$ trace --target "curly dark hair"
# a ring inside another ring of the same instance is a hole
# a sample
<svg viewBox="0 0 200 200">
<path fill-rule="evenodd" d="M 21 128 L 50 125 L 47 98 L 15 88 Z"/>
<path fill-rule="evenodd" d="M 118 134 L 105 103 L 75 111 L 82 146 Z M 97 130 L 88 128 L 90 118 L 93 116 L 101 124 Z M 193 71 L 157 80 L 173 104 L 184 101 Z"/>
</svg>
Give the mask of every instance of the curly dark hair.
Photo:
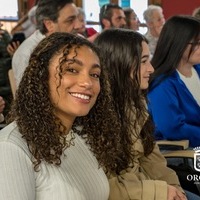
<svg viewBox="0 0 200 200">
<path fill-rule="evenodd" d="M 96 38 L 95 43 L 101 49 L 103 60 L 103 65 L 108 71 L 109 76 L 111 85 L 112 94 L 114 101 L 114 105 L 121 123 L 121 129 L 120 140 L 122 152 L 122 155 L 119 155 L 123 161 L 117 164 L 121 170 L 126 168 L 134 163 L 133 162 L 135 154 L 133 146 L 137 139 L 141 138 L 143 143 L 145 156 L 149 155 L 152 151 L 154 146 L 154 141 L 153 132 L 154 126 L 152 121 L 149 117 L 147 120 L 148 112 L 146 106 L 146 102 L 147 100 L 145 91 L 141 91 L 140 86 L 140 77 L 137 75 L 140 74 L 140 70 L 142 51 L 142 42 L 144 41 L 148 43 L 145 37 L 139 33 L 135 32 L 131 30 L 119 29 L 109 29 L 104 31 Z M 138 130 L 138 126 L 143 128 L 142 130 Z"/>
<path fill-rule="evenodd" d="M 52 57 L 58 53 L 62 53 L 62 58 L 59 59 L 59 65 L 57 68 L 59 75 L 59 79 L 62 79 L 62 66 L 67 62 L 67 56 L 72 48 L 78 53 L 76 50 L 82 46 L 86 46 L 88 47 L 99 56 L 99 51 L 94 44 L 83 38 L 67 33 L 54 33 L 42 40 L 34 50 L 30 57 L 29 64 L 24 73 L 16 94 L 16 98 L 13 103 L 10 115 L 9 122 L 15 120 L 22 136 L 27 142 L 29 149 L 33 156 L 33 162 L 36 171 L 42 160 L 52 164 L 60 165 L 61 161 L 60 157 L 64 149 L 70 146 L 70 141 L 63 142 L 61 139 L 63 135 L 69 128 L 64 126 L 59 118 L 54 113 L 54 107 L 50 99 L 49 84 L 49 63 Z M 114 109 L 108 78 L 106 73 L 102 70 L 100 81 L 101 90 L 97 99 L 96 103 L 90 111 L 88 115 L 84 117 L 77 117 L 73 125 L 72 129 L 82 136 L 99 162 L 99 164 L 109 170 L 115 169 L 115 161 L 118 153 L 121 149 L 118 148 L 120 141 L 119 135 L 120 125 Z M 81 132 L 76 131 L 76 127 L 82 125 L 83 127 Z"/>
</svg>

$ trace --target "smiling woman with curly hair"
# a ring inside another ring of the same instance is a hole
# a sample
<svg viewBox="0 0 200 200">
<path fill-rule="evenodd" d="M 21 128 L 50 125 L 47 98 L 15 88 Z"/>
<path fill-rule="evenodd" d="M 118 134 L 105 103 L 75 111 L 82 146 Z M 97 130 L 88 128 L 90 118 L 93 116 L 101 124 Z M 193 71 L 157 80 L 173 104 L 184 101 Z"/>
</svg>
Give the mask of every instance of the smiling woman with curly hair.
<svg viewBox="0 0 200 200">
<path fill-rule="evenodd" d="M 0 189 L 1 187 L 0 199 L 31 200 L 62 200 L 66 199 L 93 200 L 107 200 L 109 193 L 109 188 L 108 181 L 102 167 L 109 171 L 115 169 L 115 160 L 122 150 L 118 147 L 120 143 L 119 138 L 120 123 L 119 123 L 113 108 L 110 90 L 107 76 L 101 66 L 99 51 L 92 43 L 83 38 L 66 33 L 55 33 L 50 36 L 42 40 L 32 53 L 28 66 L 25 71 L 16 93 L 16 99 L 13 104 L 10 114 L 9 122 L 12 122 L 0 132 Z"/>
</svg>

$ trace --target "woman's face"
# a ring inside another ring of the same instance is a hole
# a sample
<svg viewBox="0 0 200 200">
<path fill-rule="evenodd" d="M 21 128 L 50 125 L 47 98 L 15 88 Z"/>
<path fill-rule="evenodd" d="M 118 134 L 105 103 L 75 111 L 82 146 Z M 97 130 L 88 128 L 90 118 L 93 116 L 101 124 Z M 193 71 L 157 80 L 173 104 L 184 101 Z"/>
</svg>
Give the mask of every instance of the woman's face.
<svg viewBox="0 0 200 200">
<path fill-rule="evenodd" d="M 64 124 L 68 124 L 69 120 L 71 122 L 78 116 L 84 116 L 88 114 L 88 113 L 95 103 L 97 98 L 100 91 L 100 86 L 99 77 L 101 73 L 99 57 L 89 48 L 85 46 L 83 46 L 76 50 L 78 55 L 74 51 L 74 47 L 69 53 L 67 61 L 63 67 L 63 72 L 61 81 L 58 74 L 58 70 L 59 60 L 62 55 L 58 54 L 53 57 L 50 63 L 49 70 L 49 82 L 50 94 L 51 100 L 55 108 L 55 113 L 61 120 Z M 71 60 L 74 59 L 74 62 Z"/>
<path fill-rule="evenodd" d="M 146 89 L 149 87 L 149 83 L 150 73 L 151 75 L 154 71 L 154 69 L 150 62 L 150 53 L 149 48 L 147 43 L 143 41 L 142 44 L 142 50 L 143 48 L 142 53 L 141 59 L 140 74 L 140 88 L 142 89 Z"/>
<path fill-rule="evenodd" d="M 200 40 L 198 41 L 189 43 L 183 55 L 182 60 L 183 60 L 187 63 L 191 64 L 192 65 L 199 64 L 200 62 Z M 194 49 L 191 54 L 189 58 L 188 60 L 188 58 L 190 50 L 191 50 L 192 44 L 195 44 Z"/>
<path fill-rule="evenodd" d="M 139 27 L 140 23 L 138 18 L 136 14 L 134 13 L 136 12 L 132 12 L 130 15 L 130 29 L 134 30 L 135 31 L 139 30 Z"/>
</svg>

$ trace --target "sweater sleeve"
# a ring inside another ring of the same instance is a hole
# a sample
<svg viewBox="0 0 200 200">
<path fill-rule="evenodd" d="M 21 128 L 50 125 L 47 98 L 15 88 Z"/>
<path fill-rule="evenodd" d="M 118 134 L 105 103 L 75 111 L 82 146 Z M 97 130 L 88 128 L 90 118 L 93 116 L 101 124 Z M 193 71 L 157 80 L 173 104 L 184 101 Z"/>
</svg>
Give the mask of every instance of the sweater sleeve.
<svg viewBox="0 0 200 200">
<path fill-rule="evenodd" d="M 172 185 L 184 193 L 183 189 L 181 188 L 176 172 L 166 166 L 166 160 L 161 153 L 157 145 L 156 144 L 153 151 L 148 157 L 142 156 L 139 160 L 140 166 L 138 170 L 137 167 L 130 168 L 120 173 L 120 175 L 111 177 L 109 180 L 110 186 L 110 195 L 109 200 L 128 200 L 132 199 L 137 200 L 158 200 L 162 199 L 163 200 L 167 200 L 167 185 Z"/>
<path fill-rule="evenodd" d="M 149 156 L 145 157 L 146 156 L 141 157 L 140 161 L 141 165 L 142 168 L 145 172 L 150 178 L 150 179 L 163 181 L 167 182 L 167 184 L 175 186 L 178 189 L 182 192 L 184 193 L 183 189 L 181 188 L 179 180 L 177 175 L 175 171 L 168 167 L 167 168 L 167 164 L 166 160 L 160 151 L 158 146 L 156 143 L 155 146 L 152 152 Z"/>
<path fill-rule="evenodd" d="M 110 189 L 110 191 L 109 200 L 147 200 L 145 199 L 152 200 L 158 200 L 162 199 L 163 200 L 167 200 L 167 184 L 165 181 L 153 180 L 140 180 L 140 178 L 135 173 L 130 170 L 129 172 L 127 171 L 123 174 L 113 177 L 109 179 Z"/>
<path fill-rule="evenodd" d="M 1 142 L 0 145 L 0 191 L 1 189 L 0 195 L 0 199 L 13 200 L 35 200 L 35 181 L 34 172 L 31 160 L 30 159 L 23 149 L 19 148 L 17 145 L 7 142 Z"/>
<path fill-rule="evenodd" d="M 160 138 L 172 140 L 177 140 L 188 139 L 191 146 L 195 147 L 200 145 L 200 126 L 199 121 L 200 119 L 198 109 L 199 111 L 199 106 L 198 108 L 194 107 L 197 106 L 194 101 L 191 95 L 187 92 L 185 87 L 178 86 L 174 86 L 175 83 L 167 82 L 163 83 L 155 88 L 151 91 L 150 91 L 148 95 L 149 101 L 148 107 L 149 111 L 153 118 L 156 128 L 156 135 L 157 139 Z"/>
</svg>

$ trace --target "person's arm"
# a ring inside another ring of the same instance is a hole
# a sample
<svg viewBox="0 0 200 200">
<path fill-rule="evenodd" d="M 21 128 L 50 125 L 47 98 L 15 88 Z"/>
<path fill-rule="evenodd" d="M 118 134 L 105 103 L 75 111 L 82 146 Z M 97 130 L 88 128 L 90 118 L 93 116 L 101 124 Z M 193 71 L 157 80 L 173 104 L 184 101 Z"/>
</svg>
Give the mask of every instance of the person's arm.
<svg viewBox="0 0 200 200">
<path fill-rule="evenodd" d="M 178 195 L 181 200 L 185 200 L 187 199 L 180 185 L 179 181 L 175 172 L 166 166 L 166 161 L 160 152 L 157 145 L 156 145 L 152 153 L 148 157 L 142 156 L 139 160 L 139 165 L 135 164 L 134 168 L 129 168 L 120 173 L 120 175 L 112 176 L 109 177 L 110 193 L 109 200 L 121 200 L 130 199 L 147 200 L 145 199 L 152 200 L 161 200 L 175 199 Z"/>
<path fill-rule="evenodd" d="M 11 200 L 35 200 L 35 179 L 34 172 L 31 160 L 29 158 L 22 149 L 17 146 L 14 144 L 6 142 L 0 142 L 0 192 L 0 199 Z"/>
<path fill-rule="evenodd" d="M 183 189 L 181 188 L 179 180 L 177 175 L 175 171 L 168 167 L 167 166 L 167 162 L 166 160 L 160 151 L 158 146 L 159 145 L 155 144 L 154 148 L 151 154 L 146 157 L 146 156 L 141 157 L 140 160 L 140 161 L 142 168 L 149 177 L 154 180 L 159 180 L 167 182 L 167 184 L 175 186 L 175 187 L 183 193 L 184 193 Z"/>
<path fill-rule="evenodd" d="M 186 117 L 190 117 L 194 122 L 194 120 L 199 121 L 200 119 L 198 112 L 194 109 L 192 104 L 192 100 L 190 98 L 190 104 L 187 96 L 183 96 L 185 93 L 179 90 L 184 90 L 184 88 L 180 88 L 176 87 L 170 82 L 166 82 L 166 84 L 163 84 L 155 88 L 148 94 L 149 102 L 148 106 L 150 114 L 152 115 L 156 128 L 156 132 L 162 134 L 164 139 L 175 140 L 179 140 L 188 139 L 190 143 L 190 146 L 200 146 L 200 127 L 197 121 L 196 125 L 191 123 L 186 122 Z M 192 113 L 193 111 L 197 113 L 196 116 L 186 116 L 184 112 Z M 184 104 L 181 106 L 184 107 L 185 112 L 180 108 L 180 104 Z M 181 83 L 176 83 L 179 84 Z"/>
<path fill-rule="evenodd" d="M 143 173 L 139 174 L 137 172 L 136 173 L 134 168 L 129 168 L 119 175 L 114 176 L 110 177 L 109 178 L 110 191 L 109 200 L 124 200 L 128 199 L 147 200 L 145 199 L 152 200 L 167 200 L 168 187 L 166 182 L 165 181 L 153 180 L 148 180 L 144 177 Z"/>
</svg>

